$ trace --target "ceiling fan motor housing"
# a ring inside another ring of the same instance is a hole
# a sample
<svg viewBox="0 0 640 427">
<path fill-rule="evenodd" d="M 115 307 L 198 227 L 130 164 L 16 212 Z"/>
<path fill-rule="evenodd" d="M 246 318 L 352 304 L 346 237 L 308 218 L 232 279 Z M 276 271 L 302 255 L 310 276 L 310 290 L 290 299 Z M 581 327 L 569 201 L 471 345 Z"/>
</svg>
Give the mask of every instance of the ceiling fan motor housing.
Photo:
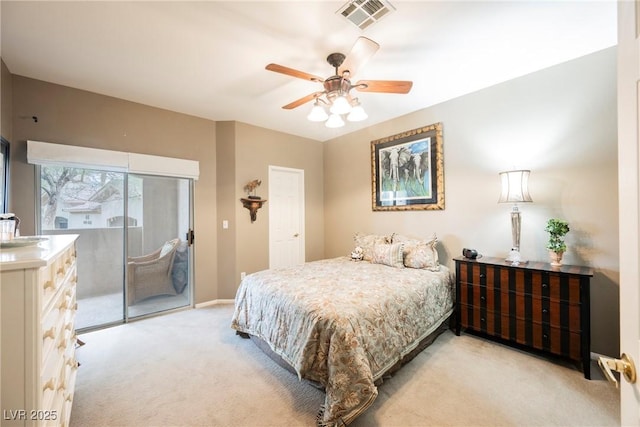
<svg viewBox="0 0 640 427">
<path fill-rule="evenodd" d="M 328 98 L 332 100 L 336 97 L 342 95 L 347 95 L 351 88 L 351 84 L 349 79 L 339 76 L 335 75 L 326 79 L 323 84 L 326 93 Z"/>
</svg>

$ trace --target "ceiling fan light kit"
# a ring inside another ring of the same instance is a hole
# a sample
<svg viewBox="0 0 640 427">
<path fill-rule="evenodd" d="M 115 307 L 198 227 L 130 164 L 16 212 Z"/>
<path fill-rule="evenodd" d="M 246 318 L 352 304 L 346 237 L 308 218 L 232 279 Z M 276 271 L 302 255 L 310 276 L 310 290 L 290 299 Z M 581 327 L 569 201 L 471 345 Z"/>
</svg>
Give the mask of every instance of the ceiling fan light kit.
<svg viewBox="0 0 640 427">
<path fill-rule="evenodd" d="M 339 95 L 334 99 L 330 108 L 330 112 L 333 114 L 339 114 L 337 115 L 348 114 L 351 110 L 351 106 L 345 95 Z"/>
<path fill-rule="evenodd" d="M 282 107 L 286 109 L 292 109 L 311 101 L 315 101 L 307 119 L 314 122 L 325 122 L 325 127 L 334 128 L 344 126 L 345 122 L 342 116 L 346 116 L 347 121 L 355 122 L 369 118 L 357 97 L 352 97 L 350 93 L 352 89 L 365 92 L 390 93 L 407 94 L 412 86 L 412 81 L 372 80 L 362 80 L 352 84 L 350 80 L 351 75 L 379 49 L 379 44 L 365 37 L 359 37 L 348 56 L 341 53 L 332 53 L 325 60 L 335 68 L 335 74 L 325 79 L 314 75 L 277 64 L 267 64 L 266 69 L 271 71 L 314 82 L 322 83 L 324 91 L 311 93 Z M 330 115 L 325 109 L 325 105 L 329 109 Z"/>
<path fill-rule="evenodd" d="M 328 119 L 325 123 L 325 126 L 329 128 L 336 128 L 344 126 L 345 123 L 341 116 L 337 114 L 331 114 Z"/>
<path fill-rule="evenodd" d="M 347 120 L 351 122 L 355 122 L 367 120 L 368 116 L 356 97 L 352 106 L 351 112 L 347 115 Z"/>
<path fill-rule="evenodd" d="M 329 117 L 324 108 L 321 104 L 319 99 L 316 99 L 311 111 L 307 117 L 308 120 L 315 122 L 322 122 L 326 121 Z"/>
</svg>

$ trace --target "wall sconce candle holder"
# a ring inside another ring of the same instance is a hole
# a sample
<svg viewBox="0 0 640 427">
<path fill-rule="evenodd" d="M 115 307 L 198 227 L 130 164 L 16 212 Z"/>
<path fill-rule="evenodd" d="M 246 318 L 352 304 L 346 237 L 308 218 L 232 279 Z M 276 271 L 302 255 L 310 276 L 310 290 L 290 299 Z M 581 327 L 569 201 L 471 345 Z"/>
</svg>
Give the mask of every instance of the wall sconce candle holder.
<svg viewBox="0 0 640 427">
<path fill-rule="evenodd" d="M 252 223 L 256 221 L 257 217 L 257 212 L 267 200 L 266 199 L 246 198 L 240 198 L 241 201 L 244 207 L 250 211 L 250 217 Z"/>
<path fill-rule="evenodd" d="M 245 192 L 247 193 L 247 197 L 240 199 L 244 207 L 250 211 L 251 222 L 254 223 L 257 217 L 257 212 L 267 200 L 260 197 L 255 194 L 257 189 L 261 184 L 261 180 L 255 179 L 246 184 L 244 187 Z"/>
</svg>

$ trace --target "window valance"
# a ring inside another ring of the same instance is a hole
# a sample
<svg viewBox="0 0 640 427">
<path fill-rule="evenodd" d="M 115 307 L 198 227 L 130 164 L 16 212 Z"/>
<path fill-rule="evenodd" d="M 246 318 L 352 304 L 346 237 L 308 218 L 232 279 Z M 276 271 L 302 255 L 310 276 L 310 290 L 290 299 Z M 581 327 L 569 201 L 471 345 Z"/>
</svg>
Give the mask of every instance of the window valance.
<svg viewBox="0 0 640 427">
<path fill-rule="evenodd" d="M 46 165 L 60 165 L 91 169 L 116 171 L 149 175 L 177 177 L 197 180 L 199 176 L 199 161 L 135 153 L 124 152 L 34 141 L 28 140 L 27 145 L 27 160 L 29 164 Z"/>
</svg>

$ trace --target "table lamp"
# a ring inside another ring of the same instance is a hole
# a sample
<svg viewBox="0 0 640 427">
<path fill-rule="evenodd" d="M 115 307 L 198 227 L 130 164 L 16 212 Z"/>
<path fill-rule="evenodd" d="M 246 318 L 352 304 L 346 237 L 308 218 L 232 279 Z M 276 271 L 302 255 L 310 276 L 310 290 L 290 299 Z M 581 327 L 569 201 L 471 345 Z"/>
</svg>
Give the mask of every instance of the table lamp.
<svg viewBox="0 0 640 427">
<path fill-rule="evenodd" d="M 521 258 L 520 251 L 521 214 L 518 208 L 518 203 L 528 202 L 532 202 L 528 189 L 529 170 L 513 170 L 499 173 L 501 180 L 501 194 L 498 203 L 513 203 L 513 208 L 511 212 L 512 246 L 506 261 L 510 262 L 514 264 L 526 263 L 527 261 Z"/>
</svg>

